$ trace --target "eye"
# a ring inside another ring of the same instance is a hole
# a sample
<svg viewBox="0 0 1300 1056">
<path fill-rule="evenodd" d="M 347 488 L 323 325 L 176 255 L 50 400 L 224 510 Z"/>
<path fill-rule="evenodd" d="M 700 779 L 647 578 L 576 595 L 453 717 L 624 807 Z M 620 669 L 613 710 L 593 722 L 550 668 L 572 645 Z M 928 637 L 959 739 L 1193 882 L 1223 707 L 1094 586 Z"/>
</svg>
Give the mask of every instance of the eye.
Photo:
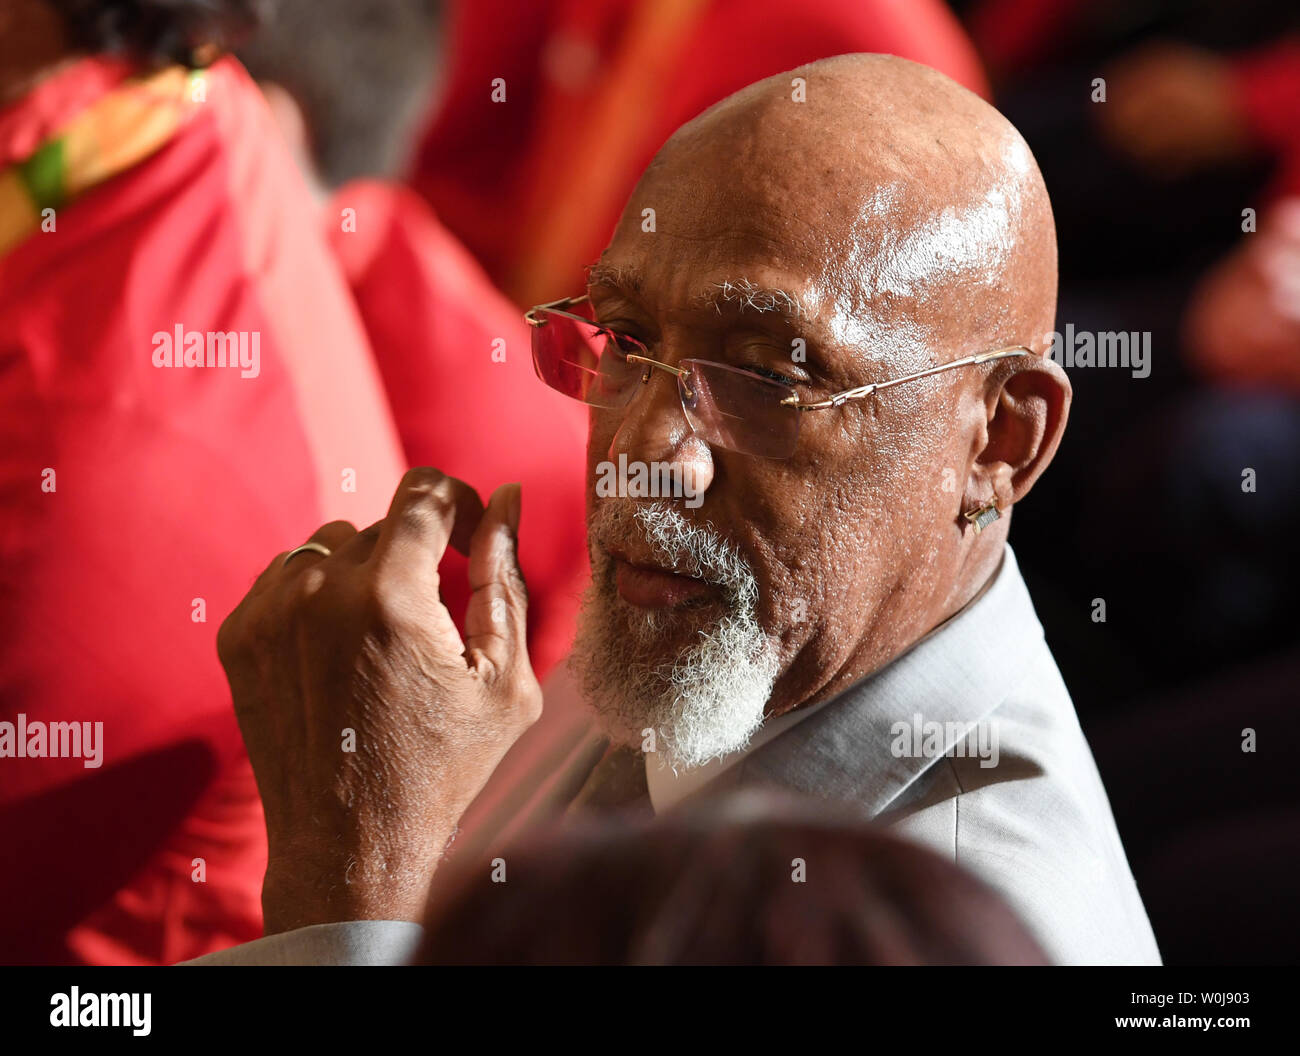
<svg viewBox="0 0 1300 1056">
<path fill-rule="evenodd" d="M 754 364 L 740 364 L 740 369 L 791 387 L 800 383 L 799 379 L 791 378 L 779 372 L 763 366 Z"/>
<path fill-rule="evenodd" d="M 631 354 L 644 354 L 644 342 L 629 334 L 611 330 L 610 332 L 613 339 L 612 346 L 624 356 Z"/>
<path fill-rule="evenodd" d="M 604 328 L 611 338 L 610 348 L 625 356 L 629 354 L 644 354 L 646 343 L 644 339 L 632 332 L 630 327 L 623 325 L 601 322 L 597 324 Z"/>
</svg>

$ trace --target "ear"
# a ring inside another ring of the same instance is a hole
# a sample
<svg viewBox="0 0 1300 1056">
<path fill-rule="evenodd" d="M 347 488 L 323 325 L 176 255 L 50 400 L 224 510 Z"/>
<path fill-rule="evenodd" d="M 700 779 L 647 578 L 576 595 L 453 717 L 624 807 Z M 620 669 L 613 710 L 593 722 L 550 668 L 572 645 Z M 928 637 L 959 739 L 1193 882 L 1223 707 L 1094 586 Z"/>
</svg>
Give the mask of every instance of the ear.
<svg viewBox="0 0 1300 1056">
<path fill-rule="evenodd" d="M 1023 499 L 1054 456 L 1064 431 L 1072 395 L 1072 386 L 1060 364 L 1043 356 L 1017 358 L 1003 370 L 991 375 L 984 392 L 985 424 L 977 439 L 966 487 L 963 509 L 974 509 L 993 501 L 1004 512 Z"/>
</svg>

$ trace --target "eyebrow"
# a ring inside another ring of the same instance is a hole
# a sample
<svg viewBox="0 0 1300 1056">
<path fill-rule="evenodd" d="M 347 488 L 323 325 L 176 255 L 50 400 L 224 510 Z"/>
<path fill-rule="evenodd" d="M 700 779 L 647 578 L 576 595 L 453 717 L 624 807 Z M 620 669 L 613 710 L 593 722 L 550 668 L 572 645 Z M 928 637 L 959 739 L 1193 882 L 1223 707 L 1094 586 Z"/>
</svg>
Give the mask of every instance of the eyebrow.
<svg viewBox="0 0 1300 1056">
<path fill-rule="evenodd" d="M 761 286 L 745 278 L 733 281 L 729 280 L 714 284 L 712 289 L 697 299 L 701 306 L 712 307 L 721 314 L 724 307 L 731 307 L 741 312 L 772 313 L 788 319 L 807 320 L 812 319 L 812 314 L 799 296 L 781 288 Z"/>
<path fill-rule="evenodd" d="M 772 314 L 791 321 L 807 321 L 813 319 L 813 314 L 799 296 L 782 288 L 762 286 L 742 277 L 712 284 L 711 288 L 692 298 L 693 307 L 712 308 L 720 315 L 726 307 L 744 313 Z M 588 268 L 588 289 L 602 288 L 640 294 L 644 286 L 641 274 L 633 269 L 598 262 Z"/>
<path fill-rule="evenodd" d="M 603 288 L 638 293 L 643 289 L 641 274 L 630 268 L 607 264 L 603 262 L 597 262 L 588 267 L 588 289 Z"/>
</svg>

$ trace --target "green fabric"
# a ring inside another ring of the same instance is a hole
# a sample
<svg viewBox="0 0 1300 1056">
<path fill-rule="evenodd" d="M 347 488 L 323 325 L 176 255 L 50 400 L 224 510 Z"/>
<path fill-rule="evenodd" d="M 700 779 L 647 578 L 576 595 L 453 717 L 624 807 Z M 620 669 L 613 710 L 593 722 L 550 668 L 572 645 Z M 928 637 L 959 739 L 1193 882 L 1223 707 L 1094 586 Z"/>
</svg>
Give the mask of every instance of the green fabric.
<svg viewBox="0 0 1300 1056">
<path fill-rule="evenodd" d="M 17 172 L 27 188 L 38 212 L 45 208 L 57 208 L 63 203 L 65 195 L 65 153 L 63 136 L 43 144 L 30 158 L 16 166 Z"/>
</svg>

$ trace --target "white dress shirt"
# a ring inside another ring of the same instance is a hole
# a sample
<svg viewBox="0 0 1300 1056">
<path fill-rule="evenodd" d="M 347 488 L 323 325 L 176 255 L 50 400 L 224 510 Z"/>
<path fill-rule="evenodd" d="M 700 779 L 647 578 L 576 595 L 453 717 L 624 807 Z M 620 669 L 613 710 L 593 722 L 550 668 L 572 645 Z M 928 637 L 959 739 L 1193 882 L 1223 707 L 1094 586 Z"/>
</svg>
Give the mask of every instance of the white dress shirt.
<svg viewBox="0 0 1300 1056">
<path fill-rule="evenodd" d="M 765 722 L 744 747 L 696 768 L 674 770 L 654 754 L 647 753 L 645 761 L 646 782 L 652 806 L 656 814 L 664 812 L 698 791 L 761 746 L 812 715 L 829 701 L 824 701 L 809 707 L 797 709 Z"/>
</svg>

